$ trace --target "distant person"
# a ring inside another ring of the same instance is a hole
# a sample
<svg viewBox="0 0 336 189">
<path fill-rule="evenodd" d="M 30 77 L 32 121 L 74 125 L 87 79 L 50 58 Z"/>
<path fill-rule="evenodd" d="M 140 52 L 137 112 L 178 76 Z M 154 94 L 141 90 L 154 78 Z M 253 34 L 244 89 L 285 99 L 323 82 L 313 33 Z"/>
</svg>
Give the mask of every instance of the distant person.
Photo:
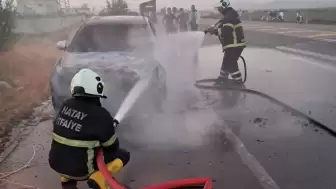
<svg viewBox="0 0 336 189">
<path fill-rule="evenodd" d="M 182 31 L 188 31 L 188 22 L 189 16 L 187 12 L 184 12 L 186 11 L 182 8 L 180 8 L 179 13 L 177 17 L 177 19 L 179 26 L 179 30 Z"/>
<path fill-rule="evenodd" d="M 191 7 L 191 11 L 189 19 L 189 22 L 188 20 L 190 27 L 191 31 L 197 31 L 199 28 L 200 15 L 198 11 L 197 9 L 196 11 L 195 5 L 192 5 Z"/>
<path fill-rule="evenodd" d="M 177 13 L 177 8 L 175 7 L 172 8 L 172 12 L 175 16 Z"/>
<path fill-rule="evenodd" d="M 172 13 L 172 9 L 169 7 L 168 9 L 167 7 L 167 12 L 164 16 L 163 21 L 167 34 L 172 33 L 176 31 L 176 26 L 175 24 L 176 20 L 176 16 Z"/>
<path fill-rule="evenodd" d="M 280 21 L 284 21 L 284 12 L 282 10 L 279 14 L 279 19 Z"/>
<path fill-rule="evenodd" d="M 275 20 L 277 15 L 277 12 L 275 11 L 269 11 L 269 14 L 270 20 Z"/>
<path fill-rule="evenodd" d="M 300 16 L 300 12 L 297 12 L 296 14 L 296 18 L 297 22 L 299 22 Z"/>
<path fill-rule="evenodd" d="M 303 23 L 303 16 L 301 12 L 297 12 L 296 17 L 297 23 Z"/>
<path fill-rule="evenodd" d="M 172 10 L 172 15 L 173 13 L 176 19 L 174 20 L 175 28 L 176 29 L 175 32 L 177 31 L 178 23 L 177 16 L 178 18 L 178 9 L 175 7 L 173 7 Z"/>
</svg>

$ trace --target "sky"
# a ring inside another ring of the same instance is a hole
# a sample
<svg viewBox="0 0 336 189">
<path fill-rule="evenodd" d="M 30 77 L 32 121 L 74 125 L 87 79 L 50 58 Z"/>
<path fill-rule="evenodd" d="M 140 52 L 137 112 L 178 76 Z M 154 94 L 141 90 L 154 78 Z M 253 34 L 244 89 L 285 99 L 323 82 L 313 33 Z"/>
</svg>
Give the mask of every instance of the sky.
<svg viewBox="0 0 336 189">
<path fill-rule="evenodd" d="M 232 7 L 245 8 L 249 9 L 252 8 L 308 8 L 323 7 L 336 6 L 336 0 L 230 0 Z M 213 9 L 213 6 L 220 0 L 157 0 L 157 8 L 159 9 L 165 6 L 175 6 L 179 8 L 190 8 L 191 4 L 195 4 L 196 8 L 200 10 L 209 10 Z M 105 0 L 70 0 L 70 4 L 77 7 L 83 5 L 81 4 L 87 3 L 91 7 L 102 8 L 106 5 Z M 130 9 L 134 10 L 138 10 L 138 7 L 140 3 L 147 1 L 148 0 L 126 0 L 128 4 Z"/>
<path fill-rule="evenodd" d="M 178 7 L 189 8 L 193 3 L 197 7 L 202 7 L 202 9 L 210 9 L 218 2 L 215 0 L 157 0 L 157 7 L 160 8 L 166 6 L 174 6 Z M 90 0 L 70 0 L 70 4 L 73 6 L 79 6 L 83 4 L 84 3 L 88 3 L 90 7 L 101 7 L 105 6 L 105 0 L 94 0 L 96 1 Z M 130 8 L 133 9 L 138 10 L 138 7 L 140 3 L 147 1 L 148 0 L 125 0 L 127 1 Z M 272 0 L 231 0 L 231 3 L 238 2 L 247 1 L 252 2 L 250 1 L 257 2 L 267 2 Z"/>
</svg>

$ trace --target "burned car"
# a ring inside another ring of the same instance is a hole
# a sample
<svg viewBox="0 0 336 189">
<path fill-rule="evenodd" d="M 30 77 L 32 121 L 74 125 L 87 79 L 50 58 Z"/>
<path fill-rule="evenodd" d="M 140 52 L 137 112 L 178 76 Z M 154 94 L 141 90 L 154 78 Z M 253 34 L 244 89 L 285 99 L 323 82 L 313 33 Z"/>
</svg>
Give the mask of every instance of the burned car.
<svg viewBox="0 0 336 189">
<path fill-rule="evenodd" d="M 64 55 L 60 58 L 53 69 L 50 81 L 52 101 L 56 113 L 64 100 L 71 97 L 70 88 L 70 83 L 73 76 L 82 68 L 89 68 L 101 75 L 105 83 L 107 99 L 102 102 L 103 106 L 109 110 L 112 115 L 116 113 L 125 97 L 141 76 L 147 76 L 151 77 L 150 85 L 139 101 L 146 102 L 146 107 L 151 104 L 154 109 L 160 109 L 162 103 L 166 97 L 166 81 L 165 70 L 154 57 L 153 48 L 154 50 L 155 31 L 148 19 L 140 16 L 108 16 L 104 17 L 95 17 L 88 20 L 80 27 L 69 41 L 61 41 L 56 44 L 58 48 L 65 51 Z"/>
</svg>

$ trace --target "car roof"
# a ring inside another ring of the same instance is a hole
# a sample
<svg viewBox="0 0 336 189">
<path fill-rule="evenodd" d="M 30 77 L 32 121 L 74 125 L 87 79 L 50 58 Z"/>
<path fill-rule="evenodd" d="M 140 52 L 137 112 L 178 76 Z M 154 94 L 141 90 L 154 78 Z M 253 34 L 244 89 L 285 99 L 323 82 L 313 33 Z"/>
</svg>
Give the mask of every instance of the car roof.
<svg viewBox="0 0 336 189">
<path fill-rule="evenodd" d="M 147 24 L 147 18 L 146 18 L 142 16 L 97 16 L 92 18 L 91 18 L 84 24 L 87 25 L 106 24 Z"/>
</svg>

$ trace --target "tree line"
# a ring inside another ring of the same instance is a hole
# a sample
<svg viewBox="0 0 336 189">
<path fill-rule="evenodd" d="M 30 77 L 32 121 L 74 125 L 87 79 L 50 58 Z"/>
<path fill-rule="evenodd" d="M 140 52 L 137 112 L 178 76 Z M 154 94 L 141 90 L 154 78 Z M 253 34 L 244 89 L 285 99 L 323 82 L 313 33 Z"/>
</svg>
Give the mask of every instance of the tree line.
<svg viewBox="0 0 336 189">
<path fill-rule="evenodd" d="M 99 14 L 100 16 L 104 16 L 121 15 L 125 15 L 129 13 L 128 5 L 126 1 L 124 0 L 106 0 L 106 6 Z"/>
</svg>

